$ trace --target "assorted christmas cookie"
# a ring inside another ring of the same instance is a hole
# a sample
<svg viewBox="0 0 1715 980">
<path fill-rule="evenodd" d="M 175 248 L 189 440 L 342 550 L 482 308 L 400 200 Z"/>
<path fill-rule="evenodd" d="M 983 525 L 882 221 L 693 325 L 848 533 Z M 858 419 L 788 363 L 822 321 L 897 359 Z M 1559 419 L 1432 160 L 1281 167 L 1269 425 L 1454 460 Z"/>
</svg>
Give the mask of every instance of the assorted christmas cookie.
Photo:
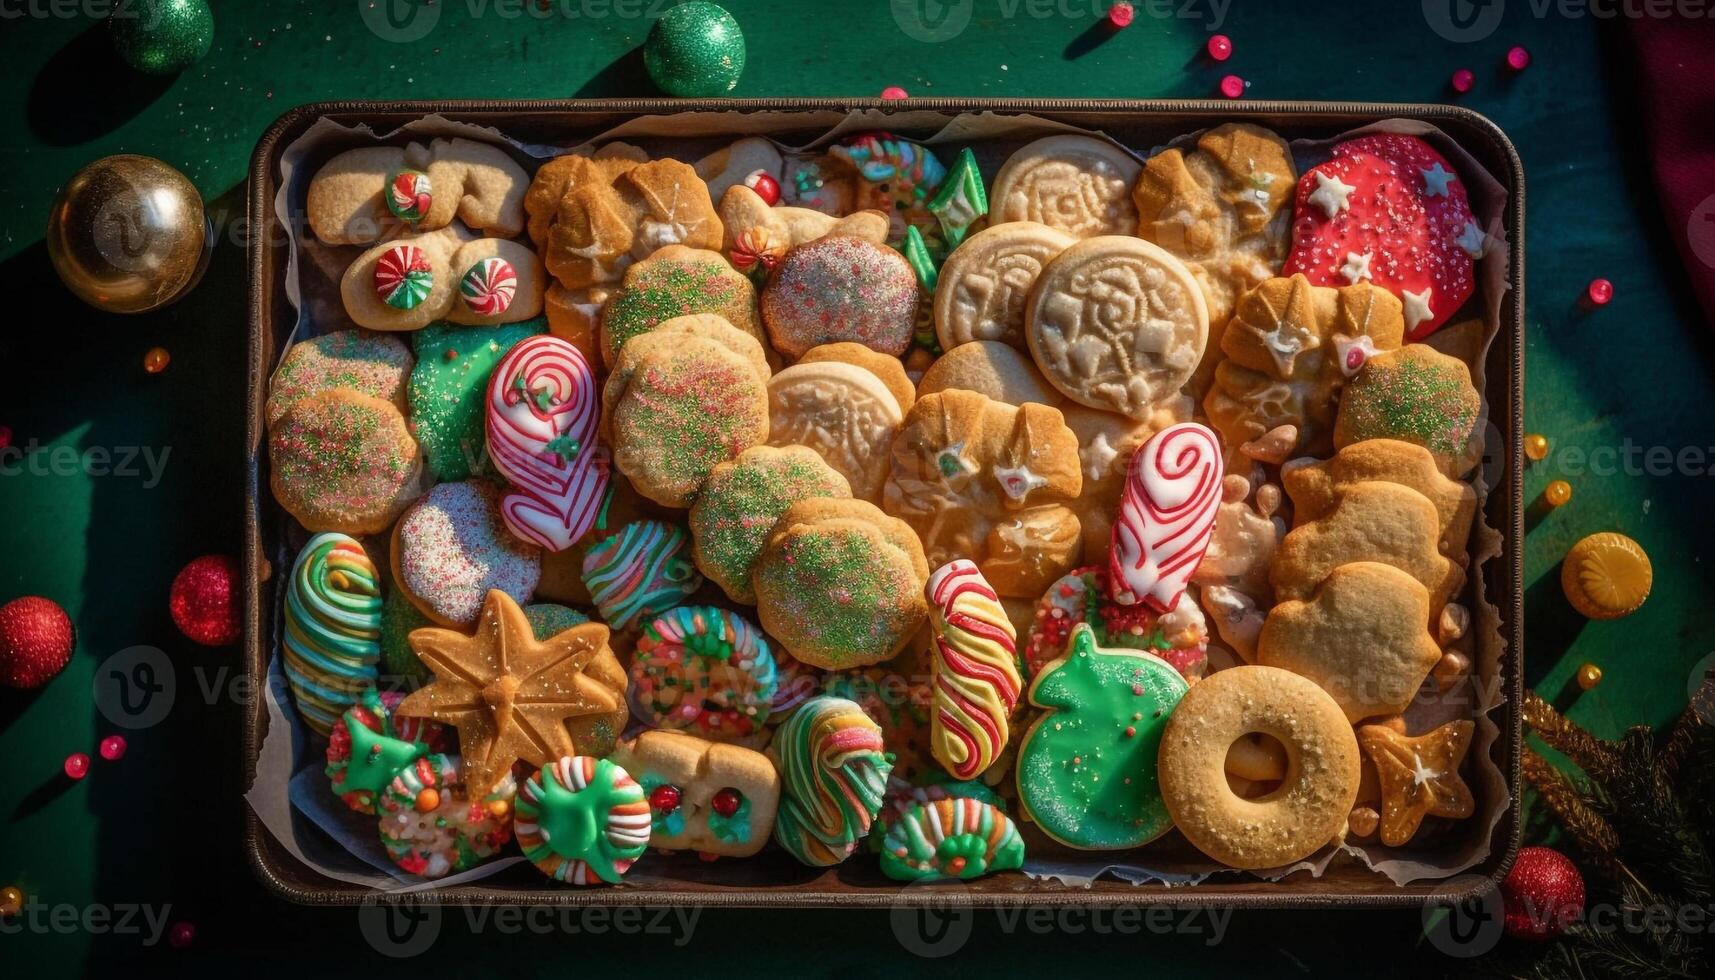
<svg viewBox="0 0 1715 980">
<path fill-rule="evenodd" d="M 1132 457 L 1113 533 L 1109 566 L 1114 599 L 1122 605 L 1146 604 L 1160 614 L 1176 609 L 1211 537 L 1222 493 L 1223 465 L 1218 437 L 1206 427 L 1193 421 L 1171 425 L 1152 436 Z"/>
<path fill-rule="evenodd" d="M 705 181 L 712 199 L 719 202 L 729 187 L 743 185 L 755 190 L 772 184 L 772 204 L 778 202 L 785 161 L 780 149 L 771 140 L 760 137 L 745 137 L 698 160 L 694 166 L 698 176 Z"/>
<path fill-rule="evenodd" d="M 927 587 L 931 627 L 934 631 L 933 666 L 934 711 L 931 731 L 932 753 L 951 775 L 962 781 L 977 778 L 994 765 L 1010 739 L 1010 719 L 1018 703 L 1022 685 L 1018 669 L 1015 631 L 995 593 L 972 562 L 960 559 L 941 566 L 931 575 Z"/>
<path fill-rule="evenodd" d="M 390 402 L 403 412 L 406 408 L 406 383 L 414 362 L 410 349 L 395 336 L 358 330 L 343 330 L 292 344 L 271 378 L 265 418 L 269 426 L 276 424 L 294 404 L 305 397 L 332 389 L 347 389 Z"/>
<path fill-rule="evenodd" d="M 938 565 L 961 557 L 973 560 L 1001 595 L 1032 598 L 1078 563 L 1081 527 L 1073 508 L 1082 486 L 1076 439 L 1057 410 L 1037 403 L 1015 408 L 970 391 L 952 389 L 919 398 L 894 441 L 892 467 L 884 495 L 884 509 L 917 531 L 929 560 Z"/>
<path fill-rule="evenodd" d="M 511 349 L 491 373 L 487 394 L 486 443 L 491 463 L 515 488 L 499 501 L 504 524 L 516 537 L 551 551 L 564 551 L 583 538 L 594 524 L 609 480 L 608 466 L 594 440 L 598 423 L 597 384 L 593 369 L 573 344 L 550 335 L 526 338 Z"/>
<path fill-rule="evenodd" d="M 1326 691 L 1303 677 L 1271 667 L 1242 665 L 1216 672 L 1190 688 L 1168 720 L 1158 759 L 1160 791 L 1178 829 L 1199 851 L 1228 866 L 1246 870 L 1281 868 L 1307 857 L 1339 837 L 1358 794 L 1361 765 L 1357 741 L 1340 707 Z M 1248 800 L 1234 792 L 1225 766 L 1230 745 L 1251 734 L 1267 735 L 1283 748 L 1288 761 L 1281 786 L 1262 797 Z"/>
<path fill-rule="evenodd" d="M 1449 320 L 1473 294 L 1475 284 L 1474 261 L 1485 252 L 1485 236 L 1472 213 L 1465 187 L 1453 166 L 1424 140 L 1403 134 L 1375 134 L 1336 145 L 1331 159 L 1305 172 L 1298 187 L 1292 249 L 1285 265 L 1285 274 L 1303 273 L 1316 285 L 1345 285 L 1367 280 L 1399 297 L 1403 305 L 1407 338 L 1420 341 Z"/>
<path fill-rule="evenodd" d="M 920 656 L 916 649 L 921 641 L 915 637 L 906 651 L 890 662 L 859 669 L 831 672 L 823 678 L 820 693 L 847 699 L 859 705 L 866 715 L 880 727 L 883 741 L 893 762 L 893 775 L 912 780 L 937 766 L 931 747 L 931 729 L 934 710 L 932 680 L 925 651 Z"/>
<path fill-rule="evenodd" d="M 375 814 L 378 797 L 406 767 L 427 755 L 444 753 L 451 741 L 439 723 L 395 715 L 394 710 L 403 696 L 396 693 L 381 693 L 370 687 L 343 714 L 330 731 L 324 772 L 329 778 L 333 792 L 357 813 Z"/>
<path fill-rule="evenodd" d="M 651 838 L 650 806 L 639 783 L 613 761 L 586 756 L 566 756 L 544 766 L 519 787 L 517 795 L 516 833 L 524 855 L 551 879 L 576 885 L 617 884 L 635 861 L 643 855 Z"/>
<path fill-rule="evenodd" d="M 448 267 L 457 295 L 443 313 L 448 322 L 466 325 L 488 325 L 526 321 L 541 315 L 548 278 L 536 254 L 525 245 L 500 239 L 481 239 L 463 244 L 449 259 Z"/>
<path fill-rule="evenodd" d="M 750 578 L 776 520 L 793 502 L 815 498 L 850 498 L 849 482 L 812 450 L 799 446 L 757 446 L 746 450 L 735 459 L 716 466 L 689 512 L 688 523 L 692 536 L 692 554 L 698 569 L 736 602 L 754 604 L 757 598 Z"/>
<path fill-rule="evenodd" d="M 782 792 L 774 829 L 774 840 L 800 862 L 815 867 L 833 866 L 845 861 L 869 832 L 882 803 L 891 766 L 879 729 L 853 701 L 821 695 L 803 704 L 776 732 L 767 752 L 780 773 Z"/>
<path fill-rule="evenodd" d="M 880 850 L 881 870 L 890 878 L 905 881 L 944 878 L 968 879 L 1023 866 L 1024 843 L 1013 823 L 998 806 L 970 798 L 948 798 L 910 806 L 905 812 L 888 821 Z"/>
<path fill-rule="evenodd" d="M 615 629 L 626 630 L 685 601 L 703 582 L 692 560 L 689 538 L 679 525 L 653 520 L 631 522 L 591 544 L 583 558 L 583 581 L 602 618 Z"/>
<path fill-rule="evenodd" d="M 396 147 L 362 147 L 333 156 L 312 178 L 307 194 L 306 215 L 315 238 L 330 245 L 365 245 L 389 237 L 406 228 L 427 232 L 448 226 L 455 217 L 467 227 L 501 238 L 513 238 L 525 229 L 524 196 L 529 178 L 502 147 L 456 137 Z"/>
<path fill-rule="evenodd" d="M 827 236 L 855 237 L 879 245 L 887 239 L 889 224 L 887 216 L 880 211 L 864 210 L 840 218 L 808 207 L 771 205 L 748 186 L 738 185 L 727 189 L 720 199 L 720 215 L 725 229 L 723 251 L 735 269 L 748 275 L 764 277 L 776 267 L 788 251 L 801 244 Z"/>
<path fill-rule="evenodd" d="M 1105 140 L 1079 135 L 1055 135 L 1036 140 L 1015 152 L 997 174 L 990 195 L 992 223 L 1035 221 L 1078 238 L 1113 235 L 1134 235 L 1138 228 L 1138 216 L 1130 194 L 1142 166 L 1130 154 Z"/>
<path fill-rule="evenodd" d="M 327 735 L 348 707 L 376 683 L 380 648 L 382 598 L 378 571 L 358 541 L 340 533 L 323 533 L 311 538 L 296 558 L 287 590 L 281 646 L 282 666 L 299 714 L 313 730 Z"/>
<path fill-rule="evenodd" d="M 1443 475 L 1432 454 L 1420 445 L 1393 439 L 1368 439 L 1348 444 L 1327 461 L 1305 458 L 1289 461 L 1281 471 L 1282 487 L 1293 502 L 1293 521 L 1298 527 L 1330 514 L 1346 489 L 1368 480 L 1396 484 L 1415 490 L 1435 506 L 1439 523 L 1439 552 L 1462 566 L 1466 562 L 1467 544 L 1477 508 L 1474 487 Z"/>
<path fill-rule="evenodd" d="M 505 772 L 487 789 L 476 793 L 458 756 L 426 755 L 405 766 L 383 791 L 378 804 L 380 840 L 391 858 L 404 871 L 432 880 L 465 871 L 493 857 L 513 836 L 512 808 L 517 786 L 510 772 Z"/>
<path fill-rule="evenodd" d="M 784 356 L 795 359 L 817 345 L 839 342 L 856 342 L 894 357 L 903 354 L 911 342 L 918 301 L 918 281 L 909 263 L 897 251 L 851 235 L 829 235 L 795 247 L 785 253 L 760 296 L 761 314 L 772 344 Z"/>
<path fill-rule="evenodd" d="M 1209 318 L 1202 289 L 1181 261 L 1154 244 L 1124 235 L 1102 235 L 1073 244 L 1046 264 L 1026 304 L 1026 337 L 1030 351 L 1048 380 L 1071 401 L 1144 420 L 1162 403 L 1177 396 L 1203 357 L 1209 334 Z"/>
<path fill-rule="evenodd" d="M 1333 435 L 1334 446 L 1343 448 L 1368 439 L 1387 438 L 1412 443 L 1430 450 L 1445 475 L 1457 478 L 1473 469 L 1483 450 L 1478 424 L 1482 403 L 1465 363 L 1419 343 L 1370 357 L 1341 397 Z"/>
<path fill-rule="evenodd" d="M 1379 562 L 1407 572 L 1428 590 L 1431 616 L 1438 618 L 1442 609 L 1464 583 L 1463 568 L 1440 553 L 1440 520 L 1434 505 L 1418 491 L 1398 484 L 1367 480 L 1347 487 L 1329 514 L 1296 527 L 1279 545 L 1271 570 L 1271 581 L 1280 600 L 1306 599 L 1339 566 L 1358 561 Z"/>
<path fill-rule="evenodd" d="M 897 401 L 901 411 L 909 411 L 916 399 L 916 385 L 908 374 L 899 358 L 878 352 L 861 344 L 849 341 L 820 345 L 807 351 L 797 361 L 799 365 L 832 362 L 845 364 L 865 370 L 879 379 Z"/>
<path fill-rule="evenodd" d="M 795 364 L 774 375 L 768 383 L 770 445 L 778 446 L 802 445 L 816 453 L 846 480 L 853 496 L 878 503 L 889 471 L 889 448 L 904 416 L 899 402 L 877 375 L 863 368 L 833 360 Z"/>
<path fill-rule="evenodd" d="M 935 334 L 946 352 L 973 341 L 998 341 L 1022 350 L 1028 348 L 1025 336 L 1025 301 L 1046 264 L 1077 240 L 1074 236 L 1034 221 L 1014 221 L 988 226 L 955 248 L 940 267 L 934 291 Z"/>
<path fill-rule="evenodd" d="M 1029 729 L 1017 754 L 1016 778 L 1020 804 L 1043 833 L 1066 846 L 1090 850 L 1115 850 L 1141 846 L 1166 832 L 1173 825 L 1157 782 L 1156 759 L 1166 726 L 1187 691 L 1187 682 L 1171 665 L 1147 652 L 1101 648 L 1087 624 L 1073 630 L 1065 655 L 1047 666 L 1034 678 L 1028 695 L 1032 704 L 1045 711 Z"/>
<path fill-rule="evenodd" d="M 392 538 L 391 557 L 394 582 L 429 619 L 446 626 L 467 626 L 476 620 L 490 590 L 500 590 L 520 603 L 529 601 L 540 575 L 540 549 L 509 533 L 500 510 L 502 491 L 490 481 L 478 479 L 436 485 L 406 512 L 395 527 Z"/>
<path fill-rule="evenodd" d="M 524 202 L 530 215 L 530 235 L 542 252 L 546 270 L 570 290 L 617 281 L 631 264 L 671 244 L 710 251 L 722 246 L 722 226 L 706 186 L 690 165 L 669 159 L 640 162 L 629 154 L 595 158 L 568 154 L 540 167 Z"/>
<path fill-rule="evenodd" d="M 474 325 L 524 321 L 540 314 L 546 278 L 538 258 L 527 246 L 503 239 L 471 239 L 457 226 L 374 245 L 352 262 L 341 279 L 340 290 L 345 311 L 357 325 L 375 330 L 414 331 L 440 320 Z"/>
<path fill-rule="evenodd" d="M 1064 397 L 1047 382 L 1028 355 L 1013 347 L 998 341 L 974 341 L 953 348 L 935 360 L 923 374 L 918 387 L 919 397 L 953 389 L 978 392 L 995 401 L 1016 406 L 1035 403 L 1059 407 L 1064 405 Z"/>
<path fill-rule="evenodd" d="M 765 338 L 758 318 L 755 288 L 747 277 L 734 270 L 718 252 L 670 244 L 628 268 L 620 287 L 602 308 L 599 322 L 602 363 L 612 368 L 624 343 L 675 317 L 703 313 L 718 315 L 729 323 L 761 341 Z"/>
<path fill-rule="evenodd" d="M 1142 422 L 1120 415 L 1064 403 L 1060 408 L 1066 424 L 1077 438 L 1083 479 L 1079 511 L 1084 563 L 1106 563 L 1112 541 L 1113 521 L 1119 510 L 1133 455 L 1157 430 L 1181 419 L 1178 412 L 1171 410 L 1158 413 L 1159 417 Z"/>
<path fill-rule="evenodd" d="M 1200 678 L 1205 670 L 1209 635 L 1204 616 L 1189 595 L 1182 595 L 1170 613 L 1162 614 L 1143 604 L 1121 605 L 1113 600 L 1108 569 L 1104 566 L 1091 566 L 1070 572 L 1047 589 L 1036 606 L 1022 654 L 1024 668 L 1032 678 L 1064 654 L 1072 632 L 1081 625 L 1089 625 L 1099 646 L 1146 651 L 1163 659 L 1188 679 Z"/>
<path fill-rule="evenodd" d="M 704 856 L 747 857 L 759 852 L 771 836 L 780 799 L 781 779 L 772 762 L 762 752 L 670 731 L 645 731 L 631 741 L 619 743 L 611 758 L 634 776 L 645 792 L 652 821 L 650 846 L 667 850 L 693 850 Z"/>
<path fill-rule="evenodd" d="M 411 336 L 417 359 L 410 377 L 410 432 L 422 446 L 427 470 L 438 481 L 460 480 L 488 471 L 486 443 L 487 392 L 493 368 L 521 340 L 543 332 L 543 321 L 538 320 L 490 327 L 469 327 L 434 323 Z"/>
<path fill-rule="evenodd" d="M 423 458 L 395 404 L 349 389 L 335 388 L 299 399 L 271 428 L 268 438 L 273 497 L 308 530 L 361 535 L 384 531 L 419 494 Z"/>
<path fill-rule="evenodd" d="M 629 717 L 625 699 L 626 675 L 609 645 L 609 627 L 589 622 L 538 641 L 521 608 L 502 591 L 489 592 L 472 636 L 440 627 L 413 632 L 410 643 L 436 679 L 405 699 L 396 711 L 402 715 L 430 718 L 457 727 L 470 789 L 484 792 L 506 780 L 515 761 L 542 766 L 561 756 L 584 752 L 603 755 L 611 750 Z"/>
<path fill-rule="evenodd" d="M 1457 720 L 1414 738 L 1385 725 L 1365 725 L 1357 730 L 1358 741 L 1374 766 L 1381 793 L 1380 842 L 1391 847 L 1404 846 L 1415 836 L 1425 816 L 1459 819 L 1470 817 L 1475 811 L 1475 799 L 1458 772 L 1471 744 L 1475 725 L 1471 720 Z"/>
<path fill-rule="evenodd" d="M 862 666 L 888 660 L 904 648 L 927 620 L 923 590 L 930 571 L 920 542 L 910 526 L 864 501 L 826 498 L 800 501 L 789 506 L 774 526 L 752 575 L 762 626 L 798 660 L 829 671 Z"/>
<path fill-rule="evenodd" d="M 828 148 L 829 156 L 848 164 L 857 174 L 855 208 L 880 210 L 890 217 L 889 241 L 904 238 L 907 227 L 915 227 L 939 245 L 941 238 L 940 226 L 928 206 L 947 176 L 947 170 L 927 147 L 887 132 L 858 134 Z"/>
<path fill-rule="evenodd" d="M 771 644 L 758 628 L 738 614 L 707 606 L 681 606 L 646 622 L 638 638 L 630 670 L 630 694 L 643 722 L 658 728 L 683 731 L 716 741 L 746 743 L 759 739 L 771 713 L 778 680 Z"/>
</svg>

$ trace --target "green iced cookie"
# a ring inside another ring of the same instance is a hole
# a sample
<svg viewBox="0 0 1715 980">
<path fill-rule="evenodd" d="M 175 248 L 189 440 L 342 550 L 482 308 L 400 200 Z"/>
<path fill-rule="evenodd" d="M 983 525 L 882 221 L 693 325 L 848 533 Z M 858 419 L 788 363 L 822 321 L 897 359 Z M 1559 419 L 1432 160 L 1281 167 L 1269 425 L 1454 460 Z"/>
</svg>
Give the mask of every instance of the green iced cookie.
<svg viewBox="0 0 1715 980">
<path fill-rule="evenodd" d="M 381 627 L 381 673 L 383 684 L 390 688 L 402 681 L 411 689 L 427 682 L 432 675 L 408 644 L 408 636 L 412 630 L 436 625 L 421 613 L 398 588 L 391 588 L 383 599 Z"/>
<path fill-rule="evenodd" d="M 491 370 L 512 346 L 524 338 L 545 332 L 546 320 L 540 317 L 525 322 L 493 326 L 464 326 L 435 322 L 412 335 L 417 360 L 410 379 L 409 429 L 420 443 L 429 473 L 439 482 L 459 481 L 488 471 L 485 435 L 485 394 Z"/>
</svg>

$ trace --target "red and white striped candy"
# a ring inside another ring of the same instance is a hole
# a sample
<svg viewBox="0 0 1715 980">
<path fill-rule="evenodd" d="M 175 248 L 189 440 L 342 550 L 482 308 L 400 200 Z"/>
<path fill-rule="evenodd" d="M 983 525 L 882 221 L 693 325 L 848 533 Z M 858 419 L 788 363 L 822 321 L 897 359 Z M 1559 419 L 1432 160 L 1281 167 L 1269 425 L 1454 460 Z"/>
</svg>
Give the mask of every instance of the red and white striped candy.
<svg viewBox="0 0 1715 980">
<path fill-rule="evenodd" d="M 1211 537 L 1220 499 L 1224 469 L 1218 439 L 1210 429 L 1196 422 L 1174 424 L 1152 436 L 1133 456 L 1113 533 L 1109 575 L 1114 601 L 1124 606 L 1143 602 L 1162 614 L 1172 611 L 1201 560 Z"/>
<path fill-rule="evenodd" d="M 497 316 L 505 312 L 512 304 L 517 288 L 517 274 L 513 266 L 503 258 L 489 256 L 467 270 L 460 282 L 460 295 L 471 311 L 478 316 Z"/>
<path fill-rule="evenodd" d="M 597 380 L 588 362 L 573 344 L 556 337 L 541 334 L 517 343 L 495 368 L 487 388 L 487 444 L 491 461 L 517 490 L 501 499 L 502 518 L 512 534 L 552 551 L 566 550 L 582 538 L 595 521 L 610 472 L 596 447 L 595 434 L 599 410 L 596 403 Z"/>
</svg>

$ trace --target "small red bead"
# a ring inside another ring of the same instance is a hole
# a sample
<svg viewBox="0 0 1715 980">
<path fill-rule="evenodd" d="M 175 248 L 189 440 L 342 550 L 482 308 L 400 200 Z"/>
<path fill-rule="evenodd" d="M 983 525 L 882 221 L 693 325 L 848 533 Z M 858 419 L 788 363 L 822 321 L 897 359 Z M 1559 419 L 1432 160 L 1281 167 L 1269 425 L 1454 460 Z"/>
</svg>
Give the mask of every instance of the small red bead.
<svg viewBox="0 0 1715 980">
<path fill-rule="evenodd" d="M 1217 62 L 1223 62 L 1229 59 L 1233 52 L 1233 43 L 1229 37 L 1223 34 L 1215 34 L 1210 37 L 1206 44 L 1206 53 L 1213 60 Z"/>
<path fill-rule="evenodd" d="M 63 764 L 63 770 L 66 776 L 74 780 L 81 780 L 86 776 L 91 764 L 91 758 L 86 753 L 74 753 L 67 756 Z"/>
<path fill-rule="evenodd" d="M 1219 89 L 1222 96 L 1229 99 L 1237 99 L 1242 97 L 1247 83 L 1238 75 L 1227 75 L 1220 80 Z"/>
<path fill-rule="evenodd" d="M 1474 73 L 1467 69 L 1459 69 L 1452 73 L 1450 83 L 1454 92 L 1462 94 L 1470 92 L 1476 83 Z"/>
<path fill-rule="evenodd" d="M 1527 48 L 1521 45 L 1510 48 L 1506 56 L 1506 62 L 1509 68 L 1515 71 L 1521 71 L 1528 67 L 1531 61 L 1531 56 Z"/>
<path fill-rule="evenodd" d="M 678 809 L 681 801 L 681 794 L 679 789 L 672 785 L 664 784 L 654 788 L 649 797 L 649 804 L 653 810 L 664 815 L 669 814 Z"/>
<path fill-rule="evenodd" d="M 9 426 L 0 425 L 0 450 L 9 448 L 12 442 L 13 433 Z"/>
<path fill-rule="evenodd" d="M 181 949 L 188 947 L 195 938 L 195 926 L 189 922 L 177 922 L 170 928 L 168 939 L 172 948 Z"/>
<path fill-rule="evenodd" d="M 730 817 L 738 811 L 742 798 L 737 790 L 730 788 L 725 788 L 716 793 L 711 802 L 712 809 L 718 814 L 724 817 Z"/>
<path fill-rule="evenodd" d="M 1585 292 L 1585 298 L 1588 303 L 1594 306 L 1605 306 L 1612 300 L 1614 291 L 1613 283 L 1604 278 L 1598 278 L 1591 281 L 1588 285 Z"/>
<path fill-rule="evenodd" d="M 897 85 L 885 87 L 880 94 L 880 98 L 884 100 L 900 100 L 909 98 L 908 91 Z"/>
<path fill-rule="evenodd" d="M 1135 12 L 1132 4 L 1123 0 L 1119 0 L 1109 6 L 1106 17 L 1109 23 L 1116 28 L 1125 28 L 1133 22 Z"/>
<path fill-rule="evenodd" d="M 112 735 L 103 739 L 99 744 L 98 750 L 101 757 L 107 761 L 117 761 L 125 755 L 128 745 L 124 737 L 119 735 Z"/>
</svg>

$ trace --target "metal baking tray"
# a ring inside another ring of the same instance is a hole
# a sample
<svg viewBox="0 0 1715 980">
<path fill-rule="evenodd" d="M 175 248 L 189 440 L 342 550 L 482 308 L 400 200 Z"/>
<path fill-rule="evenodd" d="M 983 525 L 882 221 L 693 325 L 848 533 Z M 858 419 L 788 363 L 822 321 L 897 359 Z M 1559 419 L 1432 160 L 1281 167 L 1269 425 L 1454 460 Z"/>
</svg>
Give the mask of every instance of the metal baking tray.
<svg viewBox="0 0 1715 980">
<path fill-rule="evenodd" d="M 830 869 L 806 868 L 776 849 L 749 859 L 703 863 L 691 855 L 651 856 L 621 886 L 592 888 L 557 887 L 523 864 L 472 884 L 413 891 L 413 901 L 446 904 L 865 907 L 888 908 L 953 902 L 977 906 L 1373 907 L 1418 905 L 1471 898 L 1505 874 L 1518 847 L 1523 643 L 1523 554 L 1524 182 L 1520 158 L 1504 133 L 1490 119 L 1450 105 L 1330 102 L 933 99 L 882 102 L 874 99 L 451 101 L 371 101 L 314 103 L 289 110 L 268 128 L 253 152 L 248 191 L 250 281 L 244 566 L 244 667 L 254 679 L 266 679 L 274 600 L 259 571 L 281 551 L 282 516 L 268 489 L 263 405 L 270 371 L 297 319 L 283 291 L 289 246 L 274 209 L 283 149 L 321 117 L 385 132 L 430 113 L 492 127 L 522 142 L 569 146 L 634 117 L 702 111 L 778 112 L 778 124 L 766 133 L 790 142 L 819 135 L 793 126 L 791 113 L 852 110 L 1024 113 L 1106 132 L 1127 146 L 1145 150 L 1185 133 L 1233 120 L 1268 126 L 1286 138 L 1325 138 L 1387 117 L 1423 120 L 1446 132 L 1504 185 L 1510 196 L 1503 219 L 1510 258 L 1507 290 L 1500 303 L 1499 333 L 1488 352 L 1485 396 L 1492 424 L 1489 466 L 1500 465 L 1486 504 L 1486 519 L 1504 538 L 1502 554 L 1485 565 L 1486 594 L 1500 609 L 1503 649 L 1498 658 L 1502 703 L 1492 714 L 1502 733 L 1492 749 L 1509 789 L 1509 808 L 1492 830 L 1488 858 L 1455 879 L 1400 885 L 1352 860 L 1337 860 L 1319 878 L 1300 873 L 1277 883 L 1240 875 L 1218 875 L 1196 886 L 1140 885 L 1104 878 L 1086 889 L 1009 873 L 965 882 L 901 886 L 861 857 Z M 291 855 L 246 807 L 245 849 L 252 867 L 268 888 L 289 901 L 314 905 L 353 905 L 375 898 L 372 891 L 324 876 Z M 246 787 L 252 782 L 268 719 L 263 698 L 247 706 L 243 731 Z"/>
</svg>

